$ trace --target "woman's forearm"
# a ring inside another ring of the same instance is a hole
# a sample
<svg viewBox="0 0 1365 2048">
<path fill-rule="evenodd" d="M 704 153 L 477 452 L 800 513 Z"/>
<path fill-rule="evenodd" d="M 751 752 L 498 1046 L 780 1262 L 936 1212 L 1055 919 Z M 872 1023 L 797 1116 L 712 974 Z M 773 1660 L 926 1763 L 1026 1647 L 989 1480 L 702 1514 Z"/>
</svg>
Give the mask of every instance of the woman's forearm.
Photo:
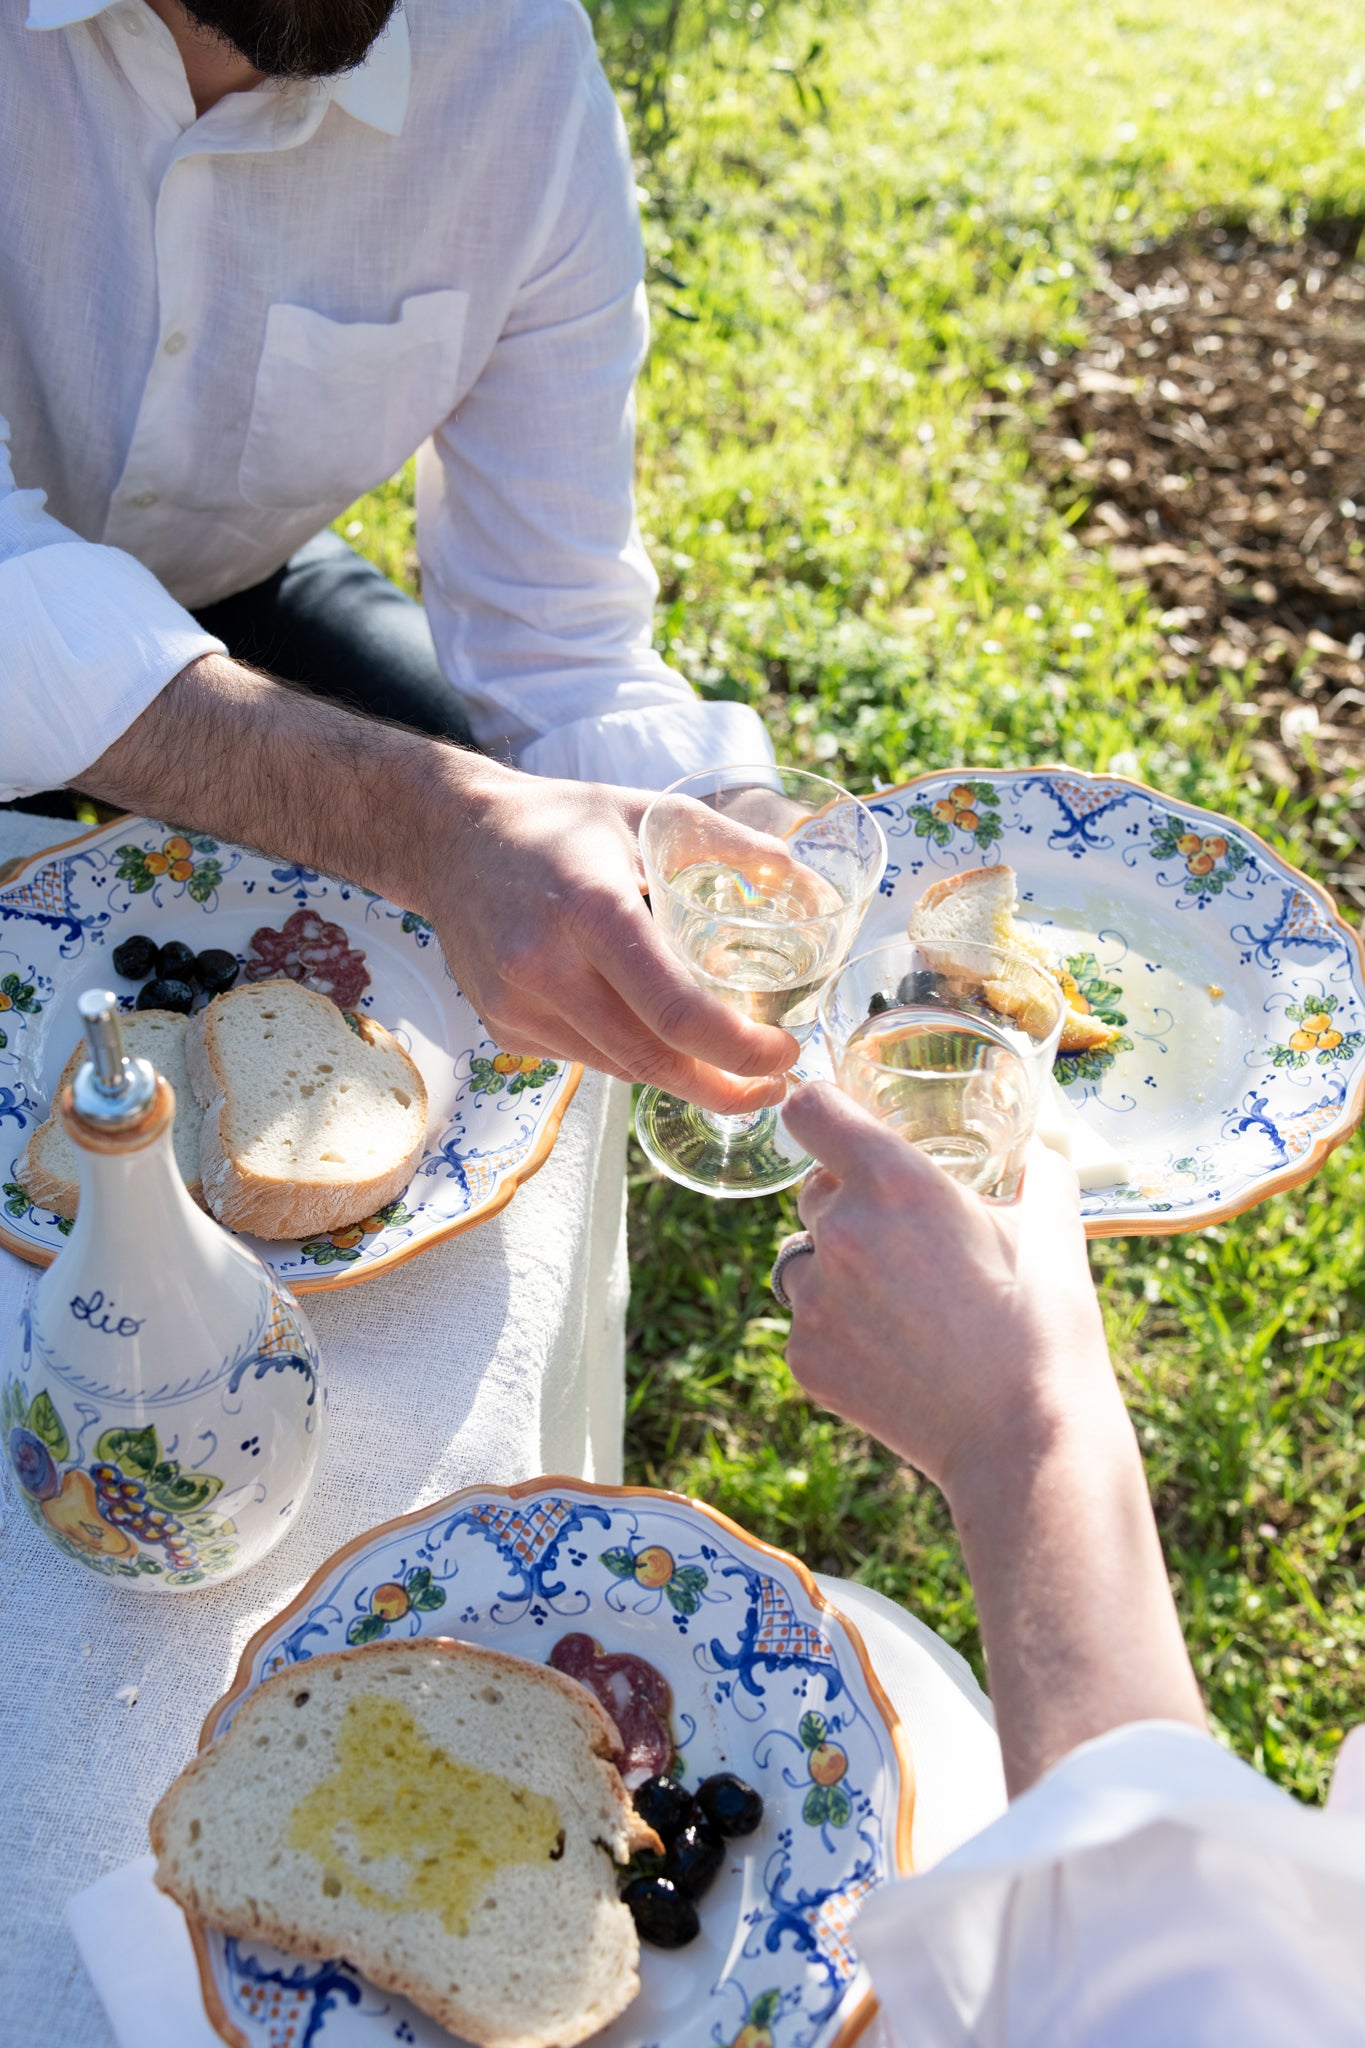
<svg viewBox="0 0 1365 2048">
<path fill-rule="evenodd" d="M 1077 1745 L 1127 1721 L 1161 1718 L 1205 1725 L 1202 1705 L 1173 1605 L 1138 1448 L 1117 1392 L 1088 1412 L 999 1445 L 997 1454 L 960 1477 L 949 1497 L 976 1596 L 1009 1793 L 1016 1796 Z"/>
<path fill-rule="evenodd" d="M 1172 1718 L 1203 1726 L 1203 1713 L 1171 1598 L 1138 1448 L 1114 1377 L 1089 1269 L 1074 1174 L 1054 1155 L 1035 1148 L 1017 1201 L 991 1205 L 955 1183 L 896 1132 L 829 1087 L 812 1083 L 786 1103 L 787 1127 L 822 1162 L 802 1188 L 799 1205 L 815 1255 L 793 1261 L 783 1279 L 795 1310 L 788 1360 L 808 1391 L 880 1438 L 943 1488 L 958 1528 L 979 1610 L 1009 1789 L 1020 1792 L 1080 1742 L 1137 1718 Z"/>
</svg>

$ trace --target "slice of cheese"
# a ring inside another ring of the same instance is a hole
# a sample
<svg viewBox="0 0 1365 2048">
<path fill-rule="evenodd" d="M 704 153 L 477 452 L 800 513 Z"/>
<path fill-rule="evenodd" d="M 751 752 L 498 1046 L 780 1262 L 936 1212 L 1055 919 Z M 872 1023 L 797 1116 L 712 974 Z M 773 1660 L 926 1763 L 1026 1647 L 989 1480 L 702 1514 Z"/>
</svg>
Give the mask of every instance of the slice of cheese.
<svg viewBox="0 0 1365 2048">
<path fill-rule="evenodd" d="M 1049 1076 L 1043 1089 L 1035 1130 L 1037 1136 L 1053 1150 L 1069 1160 L 1076 1172 L 1082 1191 L 1094 1191 L 1123 1184 L 1128 1178 L 1128 1170 L 1122 1156 L 1077 1110 L 1054 1077 Z"/>
</svg>

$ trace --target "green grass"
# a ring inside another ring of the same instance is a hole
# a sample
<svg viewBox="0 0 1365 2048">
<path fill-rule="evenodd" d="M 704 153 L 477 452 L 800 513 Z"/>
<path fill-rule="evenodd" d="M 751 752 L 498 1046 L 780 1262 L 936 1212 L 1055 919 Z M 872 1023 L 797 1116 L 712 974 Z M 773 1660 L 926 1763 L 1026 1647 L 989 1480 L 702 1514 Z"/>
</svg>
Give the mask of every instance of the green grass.
<svg viewBox="0 0 1365 2048">
<path fill-rule="evenodd" d="M 641 515 L 663 583 L 659 643 L 705 693 L 741 696 L 765 711 L 783 757 L 865 785 L 937 766 L 1055 759 L 1136 772 L 1176 794 L 1224 807 L 1297 857 L 1345 842 L 1348 792 L 1292 801 L 1253 773 L 1254 673 L 1201 693 L 1162 667 L 1167 651 L 1149 607 L 1073 539 L 1085 505 L 1044 488 L 1031 469 L 1031 360 L 1076 345 L 1084 293 L 1105 250 L 1172 235 L 1206 208 L 1277 234 L 1365 215 L 1365 93 L 1343 10 L 1320 0 L 1243 0 L 1237 9 L 1191 9 L 1185 0 L 1011 0 L 1009 4 L 893 4 L 681 15 L 672 71 L 654 65 L 636 106 L 657 341 L 641 390 Z M 1365 1716 L 1362 1453 L 1364 1169 L 1352 1145 L 1307 1188 L 1196 1238 L 1106 1242 L 1094 1259 L 1123 1381 L 1142 1439 L 1187 1638 L 1221 1733 L 1302 1796 L 1319 1797 L 1343 1726 Z M 691 1489 L 821 1568 L 852 1573 L 906 1601 L 970 1655 L 979 1656 L 973 1603 L 941 1499 L 872 1444 L 804 1403 L 789 1378 L 765 1276 L 791 1202 L 711 1204 L 639 1172 L 632 1183 L 630 1472 L 639 1479 Z M 395 574 L 412 571 L 410 491 L 402 479 L 353 509 L 359 542 Z M 631 71 L 628 10 L 601 21 L 618 78 Z"/>
</svg>

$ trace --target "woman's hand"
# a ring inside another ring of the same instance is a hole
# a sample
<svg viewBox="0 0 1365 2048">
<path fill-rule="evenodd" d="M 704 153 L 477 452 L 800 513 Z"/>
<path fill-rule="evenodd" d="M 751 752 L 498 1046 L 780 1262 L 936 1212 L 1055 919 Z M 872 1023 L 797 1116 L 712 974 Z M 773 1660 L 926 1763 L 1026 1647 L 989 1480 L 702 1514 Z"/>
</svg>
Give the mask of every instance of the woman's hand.
<svg viewBox="0 0 1365 2048">
<path fill-rule="evenodd" d="M 1136 1442 L 1112 1373 L 1088 1268 L 1074 1174 L 1042 1146 L 1032 1153 L 1018 1199 L 993 1205 L 959 1186 L 910 1143 L 825 1085 L 800 1090 L 784 1111 L 793 1133 L 823 1162 L 804 1187 L 799 1208 L 817 1249 L 785 1266 L 782 1280 L 795 1311 L 788 1356 L 795 1374 L 815 1397 L 874 1433 L 944 1488 L 976 1595 L 1009 1789 L 1016 1795 L 1079 1743 L 1126 1722 L 1164 1717 L 1203 1727 L 1202 1707 L 1176 1619 Z"/>
<path fill-rule="evenodd" d="M 1075 1410 L 1100 1406 L 1122 1415 L 1089 1271 L 1075 1176 L 1062 1160 L 1038 1144 L 1031 1152 L 1018 1199 L 992 1205 L 955 1182 L 913 1145 L 829 1085 L 809 1085 L 792 1096 L 783 1114 L 793 1134 L 820 1162 L 803 1186 L 798 1207 L 816 1252 L 786 1264 L 782 1281 L 795 1311 L 787 1360 L 810 1395 L 877 1436 L 951 1494 L 957 1474 L 1019 1447 L 1022 1437 L 1044 1437 Z"/>
</svg>

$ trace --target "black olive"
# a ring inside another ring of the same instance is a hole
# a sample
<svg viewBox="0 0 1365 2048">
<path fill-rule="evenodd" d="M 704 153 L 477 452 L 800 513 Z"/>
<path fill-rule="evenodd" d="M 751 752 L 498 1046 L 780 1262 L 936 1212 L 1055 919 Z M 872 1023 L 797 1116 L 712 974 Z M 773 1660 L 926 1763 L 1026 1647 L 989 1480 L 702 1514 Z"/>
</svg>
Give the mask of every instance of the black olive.
<svg viewBox="0 0 1365 2048">
<path fill-rule="evenodd" d="M 723 1836 L 734 1837 L 752 1834 L 762 1821 L 764 1809 L 762 1798 L 755 1790 L 732 1773 L 719 1773 L 706 1778 L 698 1787 L 696 1801 L 706 1821 Z"/>
<path fill-rule="evenodd" d="M 726 1853 L 722 1837 L 706 1821 L 683 1828 L 670 1844 L 662 1872 L 687 1898 L 698 1899 L 708 1890 L 723 1864 Z"/>
<path fill-rule="evenodd" d="M 661 1877 L 640 1877 L 628 1884 L 621 1895 L 631 1912 L 640 1937 L 661 1948 L 678 1948 L 692 1941 L 700 1931 L 700 1920 L 694 1903 L 669 1879 Z"/>
<path fill-rule="evenodd" d="M 869 1000 L 867 1013 L 869 1017 L 881 1014 L 891 1007 L 888 998 L 879 991 L 874 991 Z"/>
<path fill-rule="evenodd" d="M 164 980 L 191 981 L 195 957 L 193 949 L 182 941 L 170 940 L 158 948 L 156 959 L 156 973 Z"/>
<path fill-rule="evenodd" d="M 138 1010 L 152 1009 L 190 1013 L 195 999 L 195 990 L 184 980 L 158 978 L 146 983 L 139 993 L 136 1004 Z"/>
<path fill-rule="evenodd" d="M 634 1809 L 644 1823 L 655 1830 L 666 1845 L 697 1818 L 693 1795 L 673 1778 L 658 1774 L 644 1783 L 633 1794 Z"/>
<path fill-rule="evenodd" d="M 922 969 L 909 972 L 902 978 L 897 990 L 897 999 L 900 1004 L 909 1005 L 930 1002 L 946 988 L 945 978 L 933 971 Z"/>
<path fill-rule="evenodd" d="M 112 962 L 116 973 L 125 978 L 136 981 L 145 980 L 153 971 L 156 965 L 157 948 L 149 937 L 140 934 L 131 936 L 113 949 Z"/>
<path fill-rule="evenodd" d="M 240 971 L 240 965 L 235 955 L 223 948 L 205 950 L 196 956 L 193 967 L 194 977 L 201 989 L 211 996 L 221 993 L 233 985 Z"/>
</svg>

